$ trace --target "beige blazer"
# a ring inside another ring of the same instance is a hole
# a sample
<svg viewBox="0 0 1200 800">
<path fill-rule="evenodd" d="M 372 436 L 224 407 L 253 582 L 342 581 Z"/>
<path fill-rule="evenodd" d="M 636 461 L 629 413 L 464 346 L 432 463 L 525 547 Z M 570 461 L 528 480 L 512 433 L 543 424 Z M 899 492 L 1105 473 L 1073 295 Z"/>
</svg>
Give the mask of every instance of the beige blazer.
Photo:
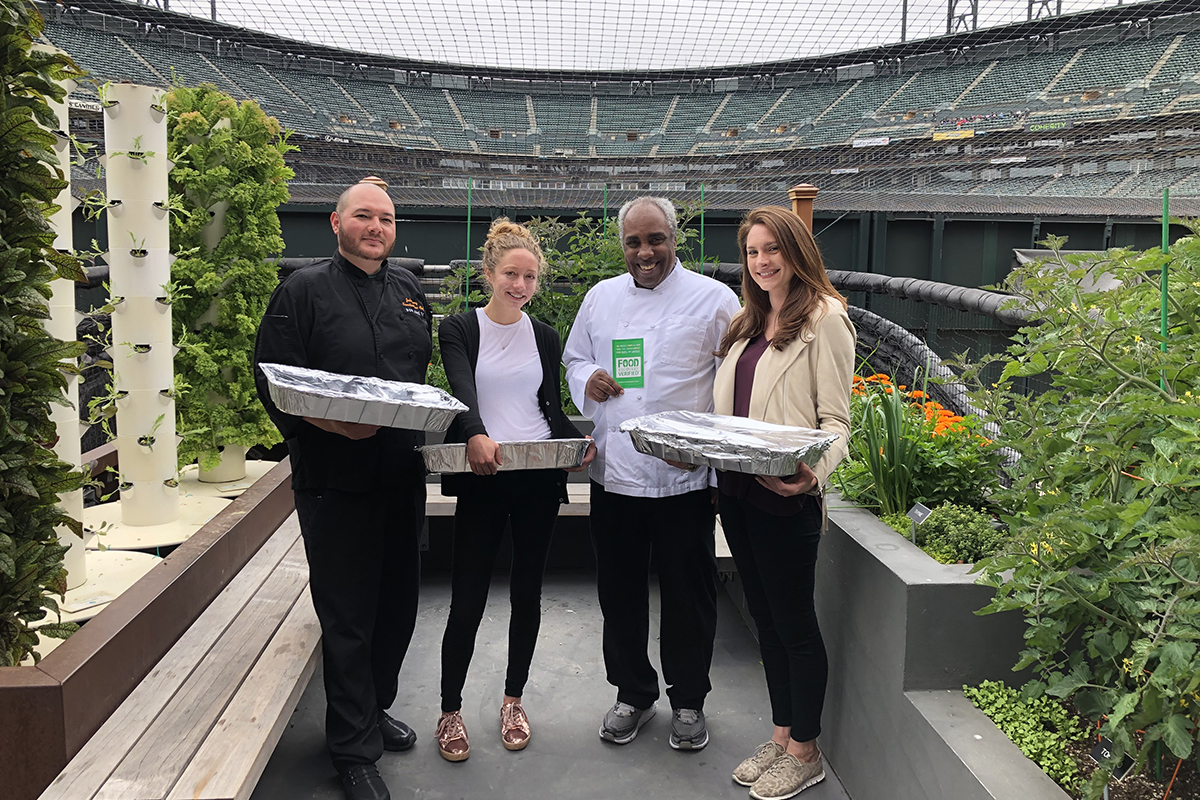
<svg viewBox="0 0 1200 800">
<path fill-rule="evenodd" d="M 748 417 L 766 422 L 824 430 L 840 435 L 815 468 L 819 489 L 823 489 L 830 475 L 847 453 L 850 430 L 850 397 L 855 358 L 855 330 L 840 302 L 826 297 L 823 317 L 782 350 L 768 348 L 757 364 L 753 382 Z M 749 341 L 742 338 L 734 344 L 718 368 L 714 383 L 715 414 L 733 414 L 735 371 L 737 362 Z"/>
</svg>

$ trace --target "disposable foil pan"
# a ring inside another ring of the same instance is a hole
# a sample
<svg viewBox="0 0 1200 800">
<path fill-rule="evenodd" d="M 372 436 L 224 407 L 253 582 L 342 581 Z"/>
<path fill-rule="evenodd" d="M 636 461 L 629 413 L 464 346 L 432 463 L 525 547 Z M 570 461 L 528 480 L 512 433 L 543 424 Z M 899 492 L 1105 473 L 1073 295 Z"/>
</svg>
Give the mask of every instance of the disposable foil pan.
<svg viewBox="0 0 1200 800">
<path fill-rule="evenodd" d="M 501 464 L 498 471 L 574 468 L 581 465 L 589 443 L 589 439 L 556 439 L 532 441 L 499 441 Z M 422 453 L 427 470 L 432 473 L 462 473 L 471 471 L 467 457 L 466 444 L 443 444 L 425 446 L 418 448 Z"/>
<path fill-rule="evenodd" d="M 795 475 L 801 463 L 814 467 L 839 434 L 810 429 L 778 425 L 746 418 L 685 411 L 669 411 L 631 419 L 621 424 L 620 431 L 629 433 L 636 450 L 646 455 L 733 472 L 782 477 Z"/>
<path fill-rule="evenodd" d="M 293 415 L 414 430 L 445 431 L 458 413 L 467 410 L 467 406 L 442 390 L 427 385 L 385 380 L 374 377 L 352 376 L 281 364 L 261 363 L 261 367 L 268 380 L 269 395 L 280 410 Z"/>
</svg>

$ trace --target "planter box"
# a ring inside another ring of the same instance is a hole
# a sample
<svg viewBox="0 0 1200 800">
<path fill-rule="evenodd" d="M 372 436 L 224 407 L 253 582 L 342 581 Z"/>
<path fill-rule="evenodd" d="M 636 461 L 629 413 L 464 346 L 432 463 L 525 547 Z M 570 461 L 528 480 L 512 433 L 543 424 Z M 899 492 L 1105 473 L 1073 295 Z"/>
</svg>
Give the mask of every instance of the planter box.
<svg viewBox="0 0 1200 800">
<path fill-rule="evenodd" d="M 816 605 L 829 658 L 830 671 L 820 744 L 853 800 L 894 800 L 902 797 L 941 800 L 1065 800 L 1068 796 L 962 695 L 961 686 L 989 679 L 1022 682 L 1025 678 L 1010 671 L 1023 645 L 1024 620 L 1014 612 L 977 617 L 973 612 L 989 603 L 993 590 L 975 584 L 968 565 L 941 565 L 865 510 L 845 504 L 834 494 L 830 499 L 829 529 L 822 541 L 817 574 Z M 724 581 L 739 602 L 736 575 L 725 574 Z"/>
<path fill-rule="evenodd" d="M 4 765 L 3 797 L 7 800 L 34 800 L 216 596 L 293 511 L 294 499 L 290 486 L 290 465 L 284 460 L 77 632 L 35 666 L 0 668 L 0 764 Z"/>
</svg>

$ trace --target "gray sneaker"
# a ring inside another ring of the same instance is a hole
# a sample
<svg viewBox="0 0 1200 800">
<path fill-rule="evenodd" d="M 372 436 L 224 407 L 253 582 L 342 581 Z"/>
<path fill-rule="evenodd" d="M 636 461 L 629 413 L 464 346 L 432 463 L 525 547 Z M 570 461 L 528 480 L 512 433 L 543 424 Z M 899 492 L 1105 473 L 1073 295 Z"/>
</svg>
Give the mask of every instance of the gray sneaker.
<svg viewBox="0 0 1200 800">
<path fill-rule="evenodd" d="M 786 800 L 795 796 L 805 789 L 825 779 L 823 759 L 819 754 L 816 762 L 802 762 L 790 753 L 785 753 L 771 764 L 764 774 L 751 787 L 749 795 L 756 800 Z"/>
<path fill-rule="evenodd" d="M 787 751 L 784 747 L 773 741 L 768 741 L 759 747 L 753 755 L 742 762 L 732 773 L 733 780 L 740 785 L 750 787 L 762 776 L 775 760 L 782 756 Z"/>
<path fill-rule="evenodd" d="M 669 740 L 670 746 L 677 750 L 702 750 L 708 743 L 709 737 L 706 727 L 704 714 L 701 710 L 681 708 L 672 710 L 672 730 Z"/>
<path fill-rule="evenodd" d="M 656 714 L 656 708 L 653 703 L 648 709 L 638 709 L 619 700 L 606 714 L 599 732 L 600 738 L 617 744 L 625 744 L 633 740 L 642 726 Z"/>
</svg>

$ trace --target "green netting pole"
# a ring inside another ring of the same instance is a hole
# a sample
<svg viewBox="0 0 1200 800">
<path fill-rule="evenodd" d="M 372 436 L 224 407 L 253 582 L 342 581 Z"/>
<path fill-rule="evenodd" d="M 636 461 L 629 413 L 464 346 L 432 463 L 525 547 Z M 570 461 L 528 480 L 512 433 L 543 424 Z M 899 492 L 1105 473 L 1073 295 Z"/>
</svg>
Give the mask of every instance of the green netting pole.
<svg viewBox="0 0 1200 800">
<path fill-rule="evenodd" d="M 470 310 L 469 299 L 470 290 L 471 258 L 471 239 L 472 195 L 473 179 L 469 177 L 468 180 L 466 238 L 466 277 L 464 297 L 464 310 Z"/>
<path fill-rule="evenodd" d="M 607 228 L 608 211 L 607 192 L 607 186 L 606 182 L 603 186 L 603 220 L 604 228 Z"/>
<path fill-rule="evenodd" d="M 700 249 L 701 273 L 704 273 L 705 249 L 705 184 L 701 182 L 700 189 L 700 201 L 701 205 L 700 214 Z"/>
<path fill-rule="evenodd" d="M 1165 357 L 1167 350 L 1168 322 L 1168 262 L 1165 258 L 1162 266 L 1161 281 L 1160 330 L 1161 338 L 1160 348 L 1164 356 L 1164 367 L 1160 377 L 1160 388 L 1166 391 L 1165 368 Z M 1169 188 L 1163 189 L 1162 241 L 1162 251 L 1165 256 L 1169 251 Z"/>
</svg>

